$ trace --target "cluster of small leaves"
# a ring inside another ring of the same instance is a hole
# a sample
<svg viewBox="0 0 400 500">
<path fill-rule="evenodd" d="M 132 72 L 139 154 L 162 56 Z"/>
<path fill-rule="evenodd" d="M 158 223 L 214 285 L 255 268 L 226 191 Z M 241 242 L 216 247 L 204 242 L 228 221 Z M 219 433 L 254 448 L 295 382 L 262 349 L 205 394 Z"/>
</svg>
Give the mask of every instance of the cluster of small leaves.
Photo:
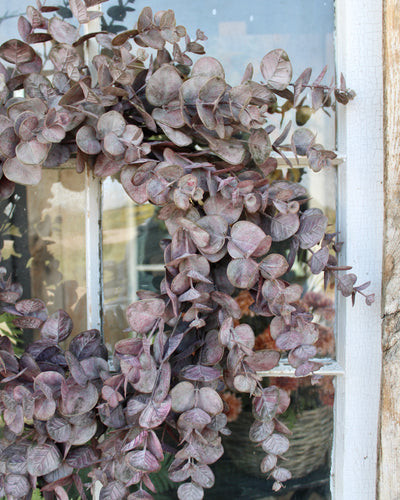
<svg viewBox="0 0 400 500">
<path fill-rule="evenodd" d="M 321 366 L 313 360 L 318 330 L 309 311 L 301 305 L 302 286 L 285 281 L 299 249 L 311 251 L 310 268 L 314 274 L 338 275 L 338 289 L 346 296 L 362 293 L 368 284 L 356 286 L 353 273 L 342 276 L 332 251 L 339 247 L 334 235 L 326 234 L 327 219 L 320 210 L 307 208 L 307 193 L 300 184 L 270 178 L 278 166 L 273 151 L 290 164 L 284 152 L 291 149 L 295 156 L 306 156 L 313 171 L 330 164 L 335 155 L 315 142 L 315 136 L 307 129 L 292 130 L 289 123 L 275 140 L 268 116 L 279 110 L 279 98 L 300 107 L 299 95 L 310 88 L 314 112 L 334 97 L 343 104 L 353 96 L 342 79 L 340 88 L 322 86 L 323 73 L 310 85 L 311 70 L 306 70 L 289 90 L 293 71 L 287 54 L 279 48 L 266 54 L 259 65 L 265 82 L 254 82 L 252 65 L 247 66 L 241 84 L 232 88 L 226 81 L 222 65 L 214 57 L 199 57 L 194 64 L 189 54 L 203 55 L 205 35 L 199 30 L 192 41 L 171 10 L 154 13 L 148 6 L 140 13 L 136 26 L 117 35 L 101 32 L 80 36 L 80 30 L 56 15 L 47 20 L 44 14 L 58 9 L 39 4 L 17 22 L 22 40 L 11 40 L 0 46 L 0 57 L 13 67 L 0 66 L 0 159 L 2 166 L 0 193 L 5 198 L 12 194 L 14 183 L 29 185 L 40 183 L 42 167 L 58 167 L 75 153 L 78 172 L 89 166 L 99 178 L 117 174 L 128 195 L 138 204 L 149 202 L 160 207 L 159 218 L 164 222 L 171 237 L 162 241 L 166 271 L 159 293 L 139 291 L 139 300 L 128 307 L 126 314 L 133 337 L 116 343 L 111 372 L 98 331 L 92 330 L 75 335 L 67 350 L 58 345 L 72 332 L 72 321 L 63 310 L 49 316 L 42 300 L 21 300 L 22 288 L 0 273 L 0 309 L 14 316 L 16 327 L 41 329 L 41 337 L 18 359 L 7 340 L 0 341 L 1 413 L 6 425 L 0 455 L 3 493 L 10 498 L 23 498 L 37 483 L 63 500 L 73 482 L 84 499 L 86 493 L 76 471 L 91 466 L 90 478 L 103 484 L 100 499 L 151 498 L 155 488 L 149 475 L 160 470 L 165 449 L 175 455 L 169 471 L 171 480 L 184 483 L 177 489 L 180 500 L 201 499 L 215 481 L 210 466 L 223 455 L 221 436 L 228 434 L 221 392 L 226 388 L 252 395 L 254 420 L 249 437 L 267 453 L 260 468 L 274 477 L 276 490 L 291 474 L 277 463 L 288 447 L 287 429 L 277 418 L 290 404 L 285 392 L 275 387 L 262 388 L 258 372 L 273 369 L 284 351 L 299 377 L 311 374 Z M 242 313 L 233 297 L 239 288 L 251 291 L 253 313 L 271 319 L 270 329 L 278 350 L 253 351 L 255 336 L 249 324 L 236 324 Z M 100 0 L 69 0 L 70 10 L 81 26 L 100 15 L 89 8 Z M 93 36 L 103 50 L 86 66 L 80 48 Z M 44 75 L 42 60 L 30 45 L 50 41 L 49 62 L 54 69 Z M 26 97 L 11 97 L 11 91 L 23 87 Z M 145 48 L 155 49 L 158 55 L 149 58 Z"/>
<path fill-rule="evenodd" d="M 97 462 L 99 453 L 94 446 L 88 445 L 98 432 L 100 422 L 96 408 L 99 402 L 102 382 L 110 377 L 107 360 L 107 351 L 101 341 L 99 332 L 94 330 L 81 333 L 72 340 L 66 352 L 58 344 L 67 338 L 72 330 L 72 322 L 69 316 L 61 310 L 49 317 L 42 301 L 26 299 L 3 305 L 3 309 L 16 316 L 15 323 L 22 327 L 41 328 L 41 338 L 29 345 L 20 357 L 15 356 L 11 342 L 7 337 L 0 337 L 0 349 L 2 388 L 0 395 L 0 406 L 4 427 L 1 443 L 0 470 L 0 494 L 9 498 L 25 498 L 40 480 L 44 491 L 54 491 L 59 499 L 68 499 L 64 486 L 74 482 L 85 499 L 84 489 L 76 471 Z M 12 301 L 10 295 L 6 301 Z"/>
</svg>

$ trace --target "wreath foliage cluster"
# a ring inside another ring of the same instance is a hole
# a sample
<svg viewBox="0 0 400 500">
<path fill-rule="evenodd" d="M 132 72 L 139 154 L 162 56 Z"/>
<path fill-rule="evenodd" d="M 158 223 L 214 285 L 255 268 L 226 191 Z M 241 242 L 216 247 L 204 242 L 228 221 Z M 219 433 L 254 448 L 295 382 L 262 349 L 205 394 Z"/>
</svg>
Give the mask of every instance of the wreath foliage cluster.
<svg viewBox="0 0 400 500">
<path fill-rule="evenodd" d="M 278 418 L 289 407 L 288 393 L 276 386 L 264 387 L 258 372 L 273 369 L 286 351 L 297 376 L 309 376 L 321 366 L 314 360 L 318 330 L 310 311 L 301 304 L 302 286 L 285 280 L 299 250 L 309 250 L 311 273 L 324 273 L 327 283 L 333 275 L 343 296 L 362 294 L 370 304 L 374 295 L 363 295 L 367 284 L 356 286 L 356 276 L 337 266 L 335 252 L 339 245 L 334 234 L 327 233 L 327 218 L 319 209 L 307 208 L 308 195 L 301 185 L 276 175 L 279 157 L 290 165 L 286 152 L 297 161 L 298 156 L 307 157 L 311 170 L 318 171 L 331 164 L 336 154 L 323 148 L 310 130 L 286 125 L 278 135 L 268 120 L 272 113 L 283 112 L 281 103 L 308 114 L 346 103 L 354 97 L 342 77 L 339 86 L 322 84 L 325 70 L 312 82 L 309 67 L 292 84 L 292 67 L 285 50 L 271 50 L 260 62 L 263 82 L 253 81 L 253 65 L 246 67 L 241 84 L 229 86 L 221 63 L 203 53 L 204 32 L 198 30 L 193 41 L 170 10 L 153 13 L 149 6 L 142 10 L 134 27 L 117 35 L 101 31 L 82 35 L 79 29 L 102 14 L 92 9 L 102 0 L 68 0 L 79 28 L 58 17 L 56 8 L 38 3 L 17 20 L 20 39 L 11 39 L 0 46 L 0 125 L 1 198 L 5 199 L 12 195 L 15 184 L 34 185 L 41 181 L 42 168 L 58 168 L 74 154 L 78 173 L 89 167 L 97 177 L 118 176 L 126 192 L 137 205 L 149 202 L 159 207 L 159 217 L 165 224 L 171 238 L 161 241 L 165 262 L 165 274 L 159 293 L 139 292 L 139 300 L 128 307 L 126 313 L 132 334 L 115 345 L 112 370 L 99 331 L 82 331 L 63 349 L 73 327 L 69 314 L 61 310 L 49 315 L 42 300 L 21 298 L 22 290 L 1 267 L 0 308 L 13 316 L 15 326 L 40 330 L 40 337 L 17 356 L 8 337 L 0 337 L 0 410 L 3 422 L 0 444 L 0 495 L 12 499 L 28 498 L 38 484 L 45 498 L 67 499 L 70 486 L 75 484 L 83 500 L 88 493 L 78 471 L 89 466 L 91 483 L 101 482 L 100 499 L 151 499 L 155 488 L 150 475 L 160 470 L 166 450 L 174 455 L 169 467 L 169 479 L 181 483 L 176 493 L 181 500 L 197 500 L 215 483 L 211 465 L 224 454 L 221 436 L 229 434 L 221 393 L 225 388 L 251 395 L 254 420 L 248 438 L 265 451 L 260 470 L 274 478 L 276 491 L 292 475 L 278 462 L 289 446 L 288 429 Z M 234 298 L 239 290 L 248 290 L 252 297 L 251 312 L 267 319 L 277 350 L 254 351 L 255 335 L 250 325 L 240 321 L 242 313 Z M 94 37 L 102 52 L 85 62 L 85 48 Z M 44 43 L 49 49 L 45 60 L 33 47 Z M 24 97 L 12 96 L 16 89 L 24 89 Z M 305 107 L 303 95 L 313 104 Z"/>
</svg>

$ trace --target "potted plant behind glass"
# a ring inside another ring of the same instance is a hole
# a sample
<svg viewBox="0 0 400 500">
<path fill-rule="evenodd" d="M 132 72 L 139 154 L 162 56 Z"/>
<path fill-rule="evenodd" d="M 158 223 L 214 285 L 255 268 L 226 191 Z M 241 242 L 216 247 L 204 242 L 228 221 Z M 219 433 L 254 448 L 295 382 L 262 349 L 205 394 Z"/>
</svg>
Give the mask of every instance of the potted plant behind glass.
<svg viewBox="0 0 400 500">
<path fill-rule="evenodd" d="M 310 375 L 321 366 L 314 360 L 319 329 L 302 297 L 302 287 L 283 278 L 294 263 L 298 249 L 309 251 L 311 273 L 325 273 L 326 284 L 335 275 L 338 289 L 346 296 L 363 295 L 367 284 L 356 286 L 355 274 L 340 274 L 334 252 L 338 247 L 335 234 L 326 234 L 327 218 L 320 210 L 305 207 L 308 196 L 302 185 L 275 175 L 278 155 L 291 166 L 285 152 L 307 157 L 312 170 L 320 171 L 336 157 L 317 143 L 313 132 L 287 124 L 272 142 L 269 115 L 280 111 L 282 99 L 295 108 L 303 108 L 305 90 L 311 94 L 313 112 L 354 98 L 341 77 L 340 86 L 321 84 L 325 70 L 311 83 L 311 69 L 306 69 L 293 84 L 290 59 L 281 48 L 267 53 L 260 63 L 263 83 L 254 82 L 252 65 L 247 66 L 241 84 L 232 88 L 226 81 L 222 65 L 212 57 L 199 57 L 194 64 L 189 54 L 203 55 L 204 33 L 199 30 L 192 41 L 171 10 L 153 13 L 149 6 L 142 11 L 134 28 L 116 35 L 104 32 L 81 35 L 79 29 L 57 16 L 57 8 L 38 4 L 17 20 L 21 40 L 9 40 L 0 47 L 0 105 L 1 197 L 10 197 L 16 184 L 33 185 L 41 181 L 42 168 L 57 168 L 75 154 L 78 173 L 90 167 L 97 177 L 117 176 L 134 203 L 157 205 L 170 237 L 161 241 L 166 270 L 159 293 L 142 291 L 126 312 L 132 335 L 116 343 L 111 366 L 99 331 L 90 329 L 75 336 L 66 349 L 60 346 L 72 331 L 72 320 L 62 309 L 49 315 L 45 304 L 37 299 L 21 299 L 21 287 L 2 274 L 0 289 L 1 312 L 14 315 L 16 327 L 40 329 L 40 339 L 27 346 L 22 356 L 16 356 L 9 340 L 1 337 L 1 412 L 3 419 L 0 496 L 26 498 L 37 484 L 47 498 L 66 499 L 73 483 L 83 499 L 87 497 L 78 471 L 89 466 L 92 483 L 101 482 L 100 499 L 149 498 L 155 489 L 149 474 L 159 471 L 166 450 L 173 454 L 168 476 L 180 484 L 177 495 L 181 499 L 200 499 L 215 480 L 210 466 L 224 454 L 220 437 L 229 433 L 221 394 L 225 389 L 251 394 L 254 420 L 249 438 L 264 449 L 261 472 L 273 475 L 275 491 L 292 475 L 277 462 L 289 447 L 288 429 L 278 418 L 289 406 L 288 392 L 276 386 L 263 387 L 258 372 L 273 369 L 284 351 L 297 376 Z M 248 290 L 253 300 L 252 313 L 268 319 L 276 348 L 254 351 L 255 336 L 250 324 L 237 322 L 243 314 L 234 298 L 240 290 Z M 87 9 L 100 1 L 69 0 L 70 8 L 80 27 L 102 14 Z M 93 37 L 103 50 L 87 65 L 82 58 L 82 48 Z M 49 45 L 47 66 L 31 45 L 45 42 Z M 12 91 L 24 88 L 24 97 L 13 97 Z M 148 58 L 146 48 L 154 49 L 157 56 Z"/>
</svg>

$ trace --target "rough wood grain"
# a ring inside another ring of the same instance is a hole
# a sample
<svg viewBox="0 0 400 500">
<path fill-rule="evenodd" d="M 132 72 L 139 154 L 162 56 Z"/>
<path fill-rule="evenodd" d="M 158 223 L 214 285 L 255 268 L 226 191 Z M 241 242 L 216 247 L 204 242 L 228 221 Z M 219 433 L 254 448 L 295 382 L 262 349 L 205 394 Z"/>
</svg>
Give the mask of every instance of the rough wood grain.
<svg viewBox="0 0 400 500">
<path fill-rule="evenodd" d="M 400 104 L 400 0 L 384 0 L 383 30 L 384 54 L 384 83 L 385 171 L 384 183 L 385 197 L 384 258 L 383 279 L 383 326 L 382 347 L 383 351 L 382 370 L 381 413 L 378 482 L 378 499 L 383 500 L 400 499 L 400 330 L 400 181 L 400 116 L 398 108 Z"/>
</svg>

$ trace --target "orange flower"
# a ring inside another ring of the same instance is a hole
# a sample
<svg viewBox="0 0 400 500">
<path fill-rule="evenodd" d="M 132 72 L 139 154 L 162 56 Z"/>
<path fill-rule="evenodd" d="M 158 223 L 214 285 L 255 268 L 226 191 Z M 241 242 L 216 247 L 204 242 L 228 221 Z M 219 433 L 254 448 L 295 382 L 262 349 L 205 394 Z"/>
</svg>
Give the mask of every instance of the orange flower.
<svg viewBox="0 0 400 500">
<path fill-rule="evenodd" d="M 333 407 L 334 401 L 334 388 L 332 378 L 328 377 L 322 377 L 322 379 L 319 385 L 320 385 L 319 389 L 319 397 L 322 404 L 328 406 Z"/>
<path fill-rule="evenodd" d="M 243 315 L 252 316 L 254 316 L 254 313 L 249 309 L 250 305 L 254 303 L 254 300 L 249 291 L 245 290 L 241 290 L 235 299 L 238 304 Z"/>
<path fill-rule="evenodd" d="M 315 344 L 319 355 L 326 356 L 334 356 L 335 352 L 335 342 L 333 329 L 320 325 L 318 325 L 319 337 Z"/>
<path fill-rule="evenodd" d="M 235 421 L 238 417 L 242 410 L 242 398 L 238 397 L 233 393 L 228 391 L 221 394 L 221 397 L 225 403 L 225 407 L 224 412 L 227 417 L 227 421 L 230 422 Z"/>
<path fill-rule="evenodd" d="M 300 379 L 296 378 L 288 377 L 270 377 L 269 381 L 271 386 L 272 385 L 273 385 L 282 389 L 286 391 L 290 394 L 291 391 L 294 391 L 298 389 L 300 385 Z"/>
<path fill-rule="evenodd" d="M 276 345 L 274 339 L 271 337 L 269 325 L 264 331 L 255 338 L 255 343 L 254 350 L 272 349 L 277 350 Z"/>
</svg>

